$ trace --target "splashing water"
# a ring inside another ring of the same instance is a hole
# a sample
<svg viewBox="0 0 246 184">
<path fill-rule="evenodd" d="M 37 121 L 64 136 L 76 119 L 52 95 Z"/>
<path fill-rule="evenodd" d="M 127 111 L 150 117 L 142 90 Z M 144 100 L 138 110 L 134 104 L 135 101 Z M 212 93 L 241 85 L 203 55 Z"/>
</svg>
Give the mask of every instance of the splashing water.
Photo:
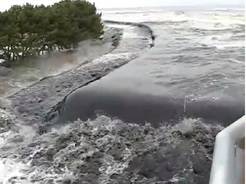
<svg viewBox="0 0 246 184">
<path fill-rule="evenodd" d="M 0 135 L 0 149 L 1 153 L 0 160 L 0 183 L 4 184 L 15 183 L 64 183 L 68 182 L 73 183 L 98 183 L 102 184 L 113 183 L 124 183 L 129 180 L 134 183 L 178 183 L 185 180 L 195 181 L 207 174 L 207 170 L 200 169 L 193 168 L 196 163 L 195 157 L 200 162 L 209 160 L 211 156 L 211 152 L 215 135 L 223 127 L 204 124 L 200 119 L 185 119 L 174 125 L 164 125 L 158 128 L 154 128 L 148 122 L 143 126 L 135 124 L 129 124 L 117 119 L 113 119 L 103 115 L 99 115 L 95 120 L 82 121 L 78 120 L 68 125 L 57 128 L 53 128 L 45 134 L 39 135 L 30 127 L 19 127 L 14 130 L 9 130 L 3 131 Z M 1 118 L 1 125 L 5 123 L 8 119 L 5 113 L 5 118 Z M 200 172 L 201 176 L 196 175 L 196 172 Z M 194 154 L 187 154 L 189 152 Z"/>
</svg>

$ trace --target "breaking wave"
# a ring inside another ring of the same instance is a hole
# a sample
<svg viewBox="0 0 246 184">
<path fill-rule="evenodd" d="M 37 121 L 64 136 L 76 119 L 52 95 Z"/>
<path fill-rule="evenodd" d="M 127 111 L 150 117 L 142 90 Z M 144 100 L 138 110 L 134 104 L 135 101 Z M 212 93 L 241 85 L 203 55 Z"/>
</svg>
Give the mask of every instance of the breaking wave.
<svg viewBox="0 0 246 184">
<path fill-rule="evenodd" d="M 91 183 L 108 184 L 126 183 L 147 184 L 153 183 L 162 184 L 174 183 L 207 184 L 209 179 L 215 135 L 224 128 L 216 120 L 211 123 L 205 118 L 201 119 L 184 117 L 165 121 L 154 127 L 154 121 L 147 122 L 142 124 L 135 124 L 105 115 L 98 115 L 94 118 L 84 121 L 78 120 L 67 123 L 57 121 L 53 127 L 41 122 L 50 109 L 66 95 L 71 92 L 71 88 L 77 89 L 83 82 L 87 84 L 100 78 L 105 75 L 96 76 L 103 71 L 112 70 L 139 56 L 140 52 L 134 51 L 133 47 L 138 47 L 140 44 L 134 44 L 130 48 L 126 41 L 127 51 L 122 52 L 122 48 L 94 60 L 83 67 L 75 69 L 56 78 L 55 83 L 48 84 L 56 87 L 52 91 L 43 95 L 47 88 L 44 78 L 40 87 L 36 84 L 27 89 L 9 98 L 12 102 L 13 113 L 19 114 L 18 120 L 0 108 L 0 184 L 20 184 L 75 183 L 87 184 Z M 148 46 L 147 42 L 149 38 L 154 44 L 155 36 L 152 29 L 160 33 L 159 40 L 165 44 L 154 47 L 152 54 L 156 57 L 170 54 L 175 64 L 181 65 L 199 59 L 195 57 L 191 58 L 184 56 L 174 55 L 180 45 L 173 47 L 169 44 L 170 53 L 163 50 L 157 52 L 158 48 L 165 48 L 167 43 L 175 43 L 172 39 L 168 42 L 163 38 L 174 38 L 178 40 L 198 40 L 201 33 L 201 46 L 194 47 L 186 42 L 182 42 L 185 46 L 183 52 L 196 49 L 204 50 L 221 46 L 219 44 L 229 44 L 225 41 L 232 39 L 231 35 L 219 34 L 212 38 L 210 33 L 232 30 L 241 34 L 235 36 L 243 37 L 242 31 L 245 27 L 241 22 L 228 19 L 220 24 L 225 17 L 219 17 L 216 23 L 212 20 L 204 21 L 204 17 L 189 19 L 186 12 L 172 12 L 165 17 L 160 11 L 160 15 L 141 15 L 140 23 L 123 22 L 119 24 L 137 26 L 145 29 L 150 35 L 138 39 L 141 44 L 143 40 L 147 41 L 144 46 Z M 205 106 L 197 103 L 193 106 L 185 99 L 180 109 L 187 114 L 191 113 L 195 110 L 196 117 L 201 117 L 202 111 L 206 117 L 216 118 L 230 122 L 231 115 L 236 111 L 239 115 L 244 110 L 238 105 L 237 101 L 233 104 L 218 106 L 213 106 L 205 101 Z M 218 74 L 204 75 L 204 71 L 197 80 L 190 80 L 195 87 L 185 82 L 186 78 L 182 77 L 170 82 L 168 86 L 163 84 L 166 88 L 176 84 L 181 84 L 198 90 L 197 94 L 209 93 L 203 87 L 203 91 L 198 87 L 214 80 L 210 85 L 220 84 L 215 75 L 221 76 L 218 70 Z M 168 111 L 177 112 L 169 104 L 165 104 L 167 110 L 157 109 L 166 116 Z M 97 77 L 87 83 L 81 77 L 86 70 L 85 76 Z M 160 63 L 157 70 L 163 75 L 167 70 L 162 69 Z M 130 99 L 129 105 L 144 105 Z M 242 63 L 240 59 L 230 58 L 230 62 Z M 145 111 L 146 118 L 153 116 L 150 111 Z M 164 25 L 165 26 L 148 26 L 148 24 L 157 24 Z M 89 66 L 97 66 L 90 72 Z M 181 33 L 186 37 L 175 37 Z M 189 23 L 197 23 L 193 28 Z M 128 37 L 133 42 L 137 42 L 132 37 Z M 237 41 L 235 47 L 241 47 Z M 160 76 L 160 81 L 163 82 L 164 77 Z M 132 111 L 136 117 L 135 107 Z M 160 61 L 168 60 L 160 57 Z M 112 100 L 112 94 L 107 98 Z M 26 122 L 18 122 L 22 119 Z M 108 23 L 119 23 L 114 21 Z M 235 78 L 231 77 L 234 83 Z M 55 95 L 60 97 L 55 99 Z M 109 105 L 109 100 L 105 102 Z M 83 105 L 87 103 L 82 101 Z M 179 79 L 184 81 L 178 82 Z M 182 88 L 184 92 L 186 88 Z"/>
<path fill-rule="evenodd" d="M 31 127 L 24 127 L 20 126 L 15 129 L 7 129 L 0 134 L 0 149 L 1 153 L 0 160 L 0 182 L 5 184 L 16 183 L 24 184 L 33 183 L 97 183 L 104 184 L 133 182 L 136 183 L 181 183 L 187 181 L 190 183 L 207 183 L 209 176 L 209 169 L 211 162 L 213 144 L 215 136 L 222 128 L 220 125 L 212 125 L 206 124 L 198 119 L 183 119 L 175 125 L 164 124 L 158 128 L 154 128 L 149 122 L 144 125 L 131 124 L 99 114 L 95 120 L 84 121 L 78 120 L 65 126 L 53 128 L 50 131 L 40 135 L 35 132 Z M 0 120 L 2 125 L 11 120 L 5 117 Z"/>
</svg>

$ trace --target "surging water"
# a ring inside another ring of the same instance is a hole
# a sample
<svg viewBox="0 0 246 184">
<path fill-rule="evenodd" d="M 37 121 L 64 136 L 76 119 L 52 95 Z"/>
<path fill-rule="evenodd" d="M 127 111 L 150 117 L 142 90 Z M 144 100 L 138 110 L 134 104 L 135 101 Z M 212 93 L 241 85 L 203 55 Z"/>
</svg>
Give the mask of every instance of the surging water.
<svg viewBox="0 0 246 184">
<path fill-rule="evenodd" d="M 19 183 L 61 183 L 67 181 L 82 183 L 86 181 L 89 183 L 125 183 L 129 182 L 138 183 L 163 183 L 174 182 L 203 183 L 204 179 L 209 176 L 209 170 L 203 171 L 199 168 L 199 164 L 205 164 L 208 170 L 213 147 L 214 135 L 223 127 L 205 124 L 200 119 L 184 119 L 174 125 L 163 124 L 160 128 L 154 128 L 148 122 L 144 125 L 130 124 L 124 122 L 118 119 L 112 119 L 106 116 L 100 115 L 94 120 L 88 120 L 83 122 L 79 120 L 74 123 L 52 129 L 51 131 L 41 135 L 36 134 L 32 137 L 31 133 L 36 131 L 28 129 L 29 135 L 25 137 L 28 126 L 17 130 L 11 130 L 1 136 L 5 135 L 4 140 L 0 145 L 1 155 L 1 182 L 5 184 L 15 181 Z"/>
<path fill-rule="evenodd" d="M 104 19 L 112 19 L 120 21 L 132 21 L 145 23 L 153 29 L 156 35 L 155 46 L 137 59 L 98 81 L 73 93 L 67 97 L 62 113 L 71 112 L 70 122 L 64 122 L 60 123 L 59 119 L 41 134 L 34 126 L 24 126 L 25 122 L 17 122 L 18 118 L 7 119 L 11 117 L 8 113 L 1 121 L 2 131 L 0 142 L 1 161 L 0 166 L 2 172 L 0 183 L 8 184 L 12 182 L 21 183 L 79 183 L 122 184 L 126 183 L 145 184 L 166 184 L 175 183 L 208 184 L 215 135 L 226 125 L 225 120 L 238 118 L 244 111 L 243 99 L 244 79 L 244 16 L 242 12 L 237 10 L 224 11 L 212 10 L 170 10 L 159 9 L 155 10 L 127 10 L 104 12 Z M 101 58 L 112 57 L 116 58 L 127 57 L 126 50 L 129 44 L 129 53 L 138 49 L 136 44 L 130 44 L 134 38 L 129 38 L 127 42 L 123 42 L 123 53 L 113 53 Z M 133 121 L 120 120 L 123 116 L 129 118 L 129 113 L 131 118 L 143 121 L 142 117 L 146 117 L 150 120 L 157 119 L 159 123 L 158 127 L 151 121 L 140 124 Z M 85 115 L 83 121 L 77 119 L 79 114 L 96 114 L 96 110 L 103 111 L 107 115 L 98 115 L 91 120 Z M 19 116 L 23 112 L 22 118 L 28 120 L 36 118 L 34 112 L 29 119 L 24 108 L 19 111 Z M 167 118 L 169 114 L 174 115 L 181 113 L 183 117 L 178 119 Z M 99 59 L 93 62 L 98 63 L 103 62 Z M 41 114 L 50 110 L 44 109 Z M 104 109 L 97 109 L 97 107 L 104 107 Z M 129 111 L 123 111 L 125 107 Z M 132 33 L 127 36 L 132 37 Z M 119 118 L 111 118 L 115 116 Z"/>
<path fill-rule="evenodd" d="M 128 88 L 139 93 L 161 94 L 193 100 L 204 98 L 208 100 L 233 98 L 237 101 L 243 101 L 244 95 L 244 72 L 245 60 L 244 62 L 245 47 L 244 43 L 245 35 L 244 11 L 238 10 L 221 11 L 196 7 L 190 9 L 182 8 L 166 8 L 140 9 L 126 10 L 104 11 L 103 18 L 125 21 L 143 22 L 152 28 L 156 36 L 155 47 L 138 59 L 112 75 L 108 84 L 116 88 Z M 140 86 L 135 88 L 136 84 Z M 123 83 L 118 83 L 119 80 Z"/>
<path fill-rule="evenodd" d="M 71 52 L 65 51 L 54 51 L 48 55 L 44 55 L 29 59 L 24 59 L 26 60 L 16 62 L 12 62 L 8 68 L 0 66 L 0 97 L 9 96 L 23 88 L 27 87 L 45 77 L 57 75 L 63 72 L 67 71 L 80 65 L 88 62 L 114 49 L 112 45 L 112 40 L 111 36 L 116 34 L 118 32 L 122 32 L 122 29 L 118 28 L 106 27 L 105 30 L 104 40 L 86 40 L 81 42 L 76 50 L 70 51 Z"/>
</svg>

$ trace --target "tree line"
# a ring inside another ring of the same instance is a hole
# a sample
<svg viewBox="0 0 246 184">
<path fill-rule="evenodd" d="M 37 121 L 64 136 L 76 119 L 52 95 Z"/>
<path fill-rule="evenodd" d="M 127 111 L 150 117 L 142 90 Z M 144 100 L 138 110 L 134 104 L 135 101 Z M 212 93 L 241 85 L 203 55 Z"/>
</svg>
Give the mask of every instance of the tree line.
<svg viewBox="0 0 246 184">
<path fill-rule="evenodd" d="M 100 37 L 103 33 L 103 25 L 101 21 L 101 15 L 96 12 L 95 4 L 82 0 L 64 0 L 50 6 L 25 4 L 26 5 L 13 5 L 10 9 L 0 13 L 0 47 L 1 57 L 7 61 L 23 59 L 28 56 L 42 55 L 46 51 L 48 53 L 53 50 L 57 50 L 72 49 L 77 47 L 79 42 L 87 39 Z"/>
</svg>

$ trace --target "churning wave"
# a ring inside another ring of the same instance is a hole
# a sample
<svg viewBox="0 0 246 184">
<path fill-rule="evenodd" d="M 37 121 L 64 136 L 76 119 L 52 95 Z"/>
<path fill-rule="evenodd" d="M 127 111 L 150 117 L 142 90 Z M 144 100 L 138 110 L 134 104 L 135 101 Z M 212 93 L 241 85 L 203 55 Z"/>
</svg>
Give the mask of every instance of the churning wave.
<svg viewBox="0 0 246 184">
<path fill-rule="evenodd" d="M 133 182 L 136 183 L 180 183 L 189 181 L 189 183 L 207 183 L 209 175 L 209 168 L 212 157 L 212 153 L 214 138 L 217 133 L 223 128 L 218 125 L 212 125 L 206 124 L 198 119 L 183 119 L 175 125 L 171 125 L 167 123 L 158 128 L 153 128 L 149 122 L 144 125 L 131 124 L 99 114 L 95 120 L 82 121 L 78 120 L 65 126 L 56 127 L 45 133 L 40 135 L 31 127 L 25 127 L 18 125 L 12 127 L 16 128 L 1 127 L 0 142 L 0 183 L 7 184 L 13 183 L 24 184 L 38 183 L 42 184 L 47 183 L 97 183 L 104 184 Z M 15 122 L 5 114 L 1 116 L 1 125 L 14 124 Z"/>
<path fill-rule="evenodd" d="M 209 179 L 215 135 L 224 128 L 217 121 L 212 124 L 205 118 L 201 119 L 184 117 L 177 119 L 162 121 L 159 126 L 152 126 L 157 123 L 152 121 L 141 124 L 130 123 L 110 116 L 97 114 L 96 118 L 66 122 L 55 122 L 54 126 L 44 127 L 43 131 L 30 124 L 40 125 L 40 121 L 47 113 L 54 102 L 53 94 L 41 95 L 36 91 L 45 91 L 33 87 L 27 92 L 18 94 L 12 98 L 13 107 L 19 106 L 15 109 L 26 122 L 21 122 L 15 117 L 0 109 L 0 184 L 9 184 L 14 183 L 18 184 L 75 183 L 86 184 L 90 183 L 109 184 L 125 183 L 148 184 L 152 183 L 163 184 L 174 183 L 207 184 Z M 209 21 L 205 23 L 202 19 L 191 20 L 186 18 L 186 12 L 171 13 L 167 20 L 160 15 L 157 20 L 139 21 L 144 23 L 121 22 L 122 24 L 143 27 L 151 34 L 151 41 L 155 40 L 153 29 L 159 33 L 159 41 L 166 43 L 164 37 L 173 38 L 179 41 L 189 38 L 185 36 L 183 38 L 175 37 L 175 31 L 179 31 L 186 27 L 189 34 L 194 35 L 200 33 L 204 36 L 199 42 L 204 45 L 195 48 L 203 51 L 223 42 L 227 44 L 227 36 L 230 41 L 231 36 L 218 34 L 213 37 L 207 33 L 213 34 L 219 30 L 221 32 L 233 29 L 234 21 L 224 24 L 219 24 Z M 231 117 L 230 113 L 242 114 L 243 106 L 238 107 L 237 102 L 215 107 L 205 101 L 194 105 L 191 109 L 187 108 L 189 103 L 185 100 L 180 109 L 188 114 L 195 110 L 197 117 L 201 117 L 201 112 L 207 117 L 221 118 L 223 122 Z M 112 53 L 95 60 L 90 64 L 103 64 L 103 69 L 107 70 L 106 64 L 113 63 L 118 66 L 128 60 L 138 57 L 141 52 L 124 52 Z M 180 77 L 181 82 L 171 81 L 168 87 L 178 84 L 201 90 L 196 85 L 196 80 L 191 79 L 193 86 L 185 82 L 186 78 Z M 187 56 L 172 55 L 172 60 L 180 66 L 191 61 Z M 209 73 L 211 76 L 203 72 L 197 83 L 201 84 L 216 78 L 217 73 Z M 161 75 L 154 75 L 155 79 L 159 77 L 163 83 L 163 73 L 165 73 L 160 64 L 157 69 Z M 75 69 L 69 76 L 74 76 L 75 71 L 80 76 L 82 70 Z M 128 105 L 143 105 L 131 99 Z M 177 49 L 170 44 L 169 47 L 173 55 Z M 196 21 L 201 23 L 191 27 L 186 25 Z M 32 94 L 36 98 L 31 100 L 23 98 Z M 150 111 L 144 111 L 147 118 L 153 116 Z M 68 85 L 53 85 L 57 87 L 72 88 Z M 164 53 L 162 49 L 160 52 L 154 52 L 155 57 Z M 166 103 L 165 105 L 169 111 L 176 112 Z M 153 49 L 164 48 L 167 45 L 158 45 Z M 199 95 L 208 92 L 204 87 L 203 91 L 199 91 Z M 177 13 L 180 18 L 175 23 L 175 17 Z M 59 100 L 63 98 L 64 92 L 60 94 Z M 184 51 L 188 51 L 186 41 Z M 242 62 L 232 58 L 232 62 Z M 158 22 L 161 16 L 165 21 Z M 174 36 L 168 35 L 170 29 Z M 45 101 L 40 102 L 40 95 Z M 132 111 L 136 117 L 135 107 Z M 246 28 L 238 26 L 238 30 Z M 38 107 L 35 112 L 32 107 Z M 169 112 L 163 111 L 164 116 Z M 160 24 L 156 27 L 152 26 L 154 24 Z M 167 59 L 157 58 L 162 61 Z M 57 81 L 61 82 L 62 76 Z M 69 83 L 68 78 L 63 78 Z M 70 78 L 74 84 L 74 78 Z M 112 100 L 112 94 L 108 98 Z M 120 101 L 112 101 L 113 104 Z M 158 112 L 163 110 L 159 107 Z M 163 36 L 163 32 L 168 34 Z M 169 43 L 174 43 L 172 39 Z M 194 56 L 194 60 L 199 60 Z M 82 105 L 86 105 L 84 100 Z M 78 98 L 74 99 L 79 102 Z"/>
</svg>

